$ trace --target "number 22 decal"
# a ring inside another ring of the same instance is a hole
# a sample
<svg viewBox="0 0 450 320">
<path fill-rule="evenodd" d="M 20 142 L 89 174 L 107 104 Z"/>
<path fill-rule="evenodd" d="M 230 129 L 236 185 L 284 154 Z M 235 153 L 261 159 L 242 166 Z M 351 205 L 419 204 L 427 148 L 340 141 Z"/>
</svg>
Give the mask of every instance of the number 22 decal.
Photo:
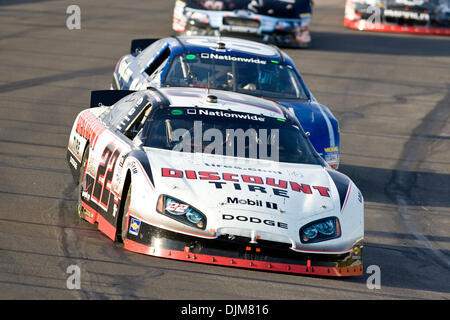
<svg viewBox="0 0 450 320">
<path fill-rule="evenodd" d="M 92 197 L 98 204 L 103 209 L 107 211 L 109 203 L 111 191 L 111 183 L 115 166 L 118 158 L 120 154 L 120 149 L 116 148 L 113 144 L 108 144 L 104 150 L 98 167 L 96 176 L 95 180 L 95 184 L 92 193 Z"/>
</svg>

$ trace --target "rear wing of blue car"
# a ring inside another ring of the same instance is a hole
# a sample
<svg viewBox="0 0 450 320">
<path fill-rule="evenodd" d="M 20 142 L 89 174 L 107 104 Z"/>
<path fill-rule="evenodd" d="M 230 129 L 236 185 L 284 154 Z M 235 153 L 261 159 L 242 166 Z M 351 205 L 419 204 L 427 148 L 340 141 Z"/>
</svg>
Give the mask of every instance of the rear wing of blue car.
<svg viewBox="0 0 450 320">
<path fill-rule="evenodd" d="M 135 39 L 131 41 L 131 45 L 130 52 L 132 55 L 136 55 L 138 54 L 146 48 L 158 40 L 160 40 L 156 38 L 150 38 L 146 39 Z"/>
<path fill-rule="evenodd" d="M 114 104 L 123 98 L 134 92 L 136 92 L 132 90 L 100 90 L 96 91 L 91 91 L 90 107 L 92 108 L 102 106 L 110 106 Z"/>
</svg>

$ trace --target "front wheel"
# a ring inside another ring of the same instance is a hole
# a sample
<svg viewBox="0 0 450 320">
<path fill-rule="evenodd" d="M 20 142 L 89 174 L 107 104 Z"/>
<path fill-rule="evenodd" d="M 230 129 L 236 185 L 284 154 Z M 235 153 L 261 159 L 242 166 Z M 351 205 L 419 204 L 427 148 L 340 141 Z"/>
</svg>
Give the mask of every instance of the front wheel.
<svg viewBox="0 0 450 320">
<path fill-rule="evenodd" d="M 125 200 L 125 202 L 122 215 L 121 232 L 121 236 L 122 242 L 124 242 L 126 238 L 128 231 L 127 225 L 129 206 L 130 206 L 131 194 L 131 189 L 132 185 L 130 183 L 130 185 L 128 188 Z"/>
<path fill-rule="evenodd" d="M 87 164 L 89 157 L 89 146 L 87 146 L 82 159 L 81 165 L 78 182 L 77 212 L 80 217 L 83 218 L 84 216 L 85 210 L 82 205 L 82 196 L 86 186 L 85 177 L 85 175 Z"/>
</svg>

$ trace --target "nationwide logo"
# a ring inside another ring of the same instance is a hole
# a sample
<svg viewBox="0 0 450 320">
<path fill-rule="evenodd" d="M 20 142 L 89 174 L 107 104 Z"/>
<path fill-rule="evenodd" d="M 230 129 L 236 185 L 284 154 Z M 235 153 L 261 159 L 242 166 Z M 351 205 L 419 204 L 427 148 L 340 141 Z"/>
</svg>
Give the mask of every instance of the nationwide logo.
<svg viewBox="0 0 450 320">
<path fill-rule="evenodd" d="M 259 59 L 260 58 L 250 58 L 233 56 L 229 55 L 225 55 L 210 53 L 201 53 L 200 57 L 204 59 L 211 59 L 222 60 L 239 62 L 248 63 L 252 63 L 266 65 L 267 61 Z"/>
<path fill-rule="evenodd" d="M 212 116 L 230 118 L 249 120 L 252 120 L 264 122 L 266 118 L 257 115 L 251 114 L 242 114 L 236 113 L 226 112 L 219 110 L 212 110 L 198 109 L 198 113 L 199 115 Z M 197 110 L 195 109 L 188 109 L 186 113 L 190 115 L 197 114 Z"/>
</svg>

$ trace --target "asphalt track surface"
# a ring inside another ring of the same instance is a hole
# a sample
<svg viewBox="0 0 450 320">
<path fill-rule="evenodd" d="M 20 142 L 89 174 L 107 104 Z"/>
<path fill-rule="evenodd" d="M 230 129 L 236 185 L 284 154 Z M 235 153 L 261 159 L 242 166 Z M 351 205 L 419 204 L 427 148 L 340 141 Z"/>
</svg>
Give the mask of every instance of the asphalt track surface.
<svg viewBox="0 0 450 320">
<path fill-rule="evenodd" d="M 365 264 L 363 276 L 343 279 L 291 275 L 198 264 L 146 256 L 125 251 L 120 243 L 113 243 L 94 226 L 78 218 L 75 211 L 76 192 L 65 157 L 69 133 L 76 114 L 88 106 L 90 90 L 108 89 L 116 61 L 129 50 L 131 38 L 171 36 L 171 15 L 174 1 L 118 1 L 40 1 L 0 0 L 0 299 L 417 299 L 450 299 L 450 41 L 449 37 L 364 33 L 343 28 L 344 0 L 317 0 L 312 27 L 313 47 L 307 50 L 287 50 L 300 70 L 306 82 L 320 102 L 330 107 L 340 122 L 342 144 L 341 171 L 349 175 L 361 189 L 365 198 Z M 81 8 L 81 30 L 68 30 L 66 8 L 75 3 Z M 66 285 L 69 265 L 78 265 L 81 271 L 81 290 L 69 290 Z M 381 289 L 369 289 L 366 284 L 370 275 L 366 271 L 370 265 L 379 266 L 381 273 Z"/>
</svg>

